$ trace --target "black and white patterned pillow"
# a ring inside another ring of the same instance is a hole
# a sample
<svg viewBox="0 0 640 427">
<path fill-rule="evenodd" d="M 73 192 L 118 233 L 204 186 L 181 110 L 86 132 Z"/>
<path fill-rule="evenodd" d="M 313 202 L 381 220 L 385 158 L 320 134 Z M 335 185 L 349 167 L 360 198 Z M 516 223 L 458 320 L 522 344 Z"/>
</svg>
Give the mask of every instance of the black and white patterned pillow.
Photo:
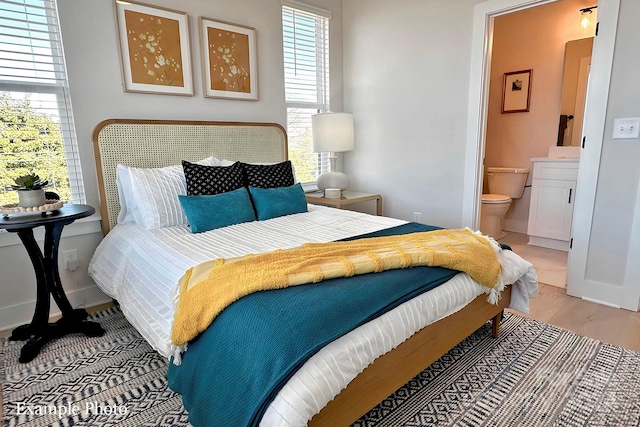
<svg viewBox="0 0 640 427">
<path fill-rule="evenodd" d="M 262 188 L 288 187 L 295 184 L 291 162 L 289 161 L 279 163 L 270 165 L 262 165 L 242 163 L 242 168 L 243 166 L 247 186 Z"/>
<path fill-rule="evenodd" d="M 186 161 L 182 161 L 187 187 L 187 195 L 213 195 L 232 191 L 244 187 L 243 169 L 238 161 L 230 166 L 204 166 L 192 163 Z"/>
</svg>

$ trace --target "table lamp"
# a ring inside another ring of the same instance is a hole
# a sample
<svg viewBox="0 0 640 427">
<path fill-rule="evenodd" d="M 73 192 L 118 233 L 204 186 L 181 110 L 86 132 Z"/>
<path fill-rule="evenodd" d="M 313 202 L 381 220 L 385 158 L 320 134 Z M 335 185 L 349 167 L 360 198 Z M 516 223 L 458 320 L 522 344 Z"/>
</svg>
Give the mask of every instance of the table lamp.
<svg viewBox="0 0 640 427">
<path fill-rule="evenodd" d="M 342 152 L 354 150 L 354 139 L 353 116 L 351 113 L 336 113 L 330 112 L 318 114 L 312 116 L 312 126 L 313 146 L 314 152 L 320 153 L 325 152 L 329 152 L 330 168 L 330 172 L 326 172 L 320 175 L 317 179 L 316 184 L 319 190 L 323 191 L 328 188 L 335 189 L 342 191 L 348 188 L 349 184 L 349 177 L 344 173 L 336 171 L 336 152 Z"/>
</svg>

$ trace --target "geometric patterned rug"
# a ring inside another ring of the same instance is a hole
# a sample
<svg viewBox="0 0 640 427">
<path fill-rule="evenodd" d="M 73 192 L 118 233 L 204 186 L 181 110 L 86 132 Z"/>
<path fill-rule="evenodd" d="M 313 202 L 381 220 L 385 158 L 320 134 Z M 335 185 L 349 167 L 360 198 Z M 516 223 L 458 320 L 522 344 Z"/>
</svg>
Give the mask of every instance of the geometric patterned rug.
<svg viewBox="0 0 640 427">
<path fill-rule="evenodd" d="M 188 426 L 188 420 L 180 396 L 168 389 L 166 379 L 167 361 L 152 349 L 126 320 L 118 307 L 114 307 L 88 315 L 89 319 L 100 323 L 107 332 L 101 337 L 88 337 L 78 334 L 70 335 L 47 344 L 33 361 L 23 364 L 18 362 L 19 353 L 24 342 L 2 339 L 0 345 L 0 376 L 4 405 L 4 426 L 132 426 Z M 78 414 L 52 414 L 45 406 L 77 409 Z M 46 415 L 31 414 L 26 408 L 45 411 Z"/>
<path fill-rule="evenodd" d="M 357 421 L 354 426 L 621 426 L 640 426 L 640 354 L 577 335 L 559 328 L 506 313 L 497 339 L 492 339 L 490 324 L 485 325 Z M 90 314 L 90 319 L 99 322 L 107 331 L 103 337 L 91 338 L 80 335 L 72 335 L 48 344 L 32 362 L 21 365 L 17 360 L 22 343 L 0 339 L 0 376 L 4 405 L 4 426 L 189 426 L 187 414 L 182 406 L 180 396 L 167 388 L 166 377 L 167 362 L 153 350 L 126 321 L 118 307 Z M 52 413 L 46 407 L 78 408 L 75 415 Z M 30 413 L 27 408 L 43 411 L 47 414 Z"/>
<path fill-rule="evenodd" d="M 490 324 L 485 325 L 382 402 L 357 422 L 354 426 L 500 426 L 640 426 L 640 354 L 591 339 L 550 325 L 507 313 L 501 323 L 499 337 L 492 340 Z"/>
</svg>

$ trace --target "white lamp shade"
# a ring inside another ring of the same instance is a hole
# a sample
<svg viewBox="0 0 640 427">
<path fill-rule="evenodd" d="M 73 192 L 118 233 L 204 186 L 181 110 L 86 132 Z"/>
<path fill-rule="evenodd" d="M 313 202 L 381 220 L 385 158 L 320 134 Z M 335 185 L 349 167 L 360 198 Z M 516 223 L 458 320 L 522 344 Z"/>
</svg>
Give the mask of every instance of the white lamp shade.
<svg viewBox="0 0 640 427">
<path fill-rule="evenodd" d="M 320 113 L 312 116 L 312 126 L 313 146 L 314 152 L 340 152 L 349 151 L 354 149 L 354 138 L 353 115 L 350 113 Z"/>
</svg>

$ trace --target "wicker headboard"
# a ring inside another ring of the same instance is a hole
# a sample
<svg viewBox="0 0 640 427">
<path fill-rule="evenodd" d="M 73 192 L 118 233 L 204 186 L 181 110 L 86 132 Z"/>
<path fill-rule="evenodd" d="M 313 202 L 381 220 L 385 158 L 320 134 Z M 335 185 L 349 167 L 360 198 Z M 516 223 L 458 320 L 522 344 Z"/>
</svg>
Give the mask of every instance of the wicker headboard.
<svg viewBox="0 0 640 427">
<path fill-rule="evenodd" d="M 100 197 L 102 220 L 102 229 L 105 234 L 115 225 L 120 208 L 116 183 L 116 168 L 119 164 L 135 167 L 160 167 L 180 164 L 181 160 L 196 161 L 213 155 L 221 159 L 237 160 L 247 162 L 279 162 L 287 159 L 287 137 L 284 128 L 278 124 L 268 123 L 151 120 L 111 119 L 98 123 L 93 134 L 93 139 Z"/>
</svg>

